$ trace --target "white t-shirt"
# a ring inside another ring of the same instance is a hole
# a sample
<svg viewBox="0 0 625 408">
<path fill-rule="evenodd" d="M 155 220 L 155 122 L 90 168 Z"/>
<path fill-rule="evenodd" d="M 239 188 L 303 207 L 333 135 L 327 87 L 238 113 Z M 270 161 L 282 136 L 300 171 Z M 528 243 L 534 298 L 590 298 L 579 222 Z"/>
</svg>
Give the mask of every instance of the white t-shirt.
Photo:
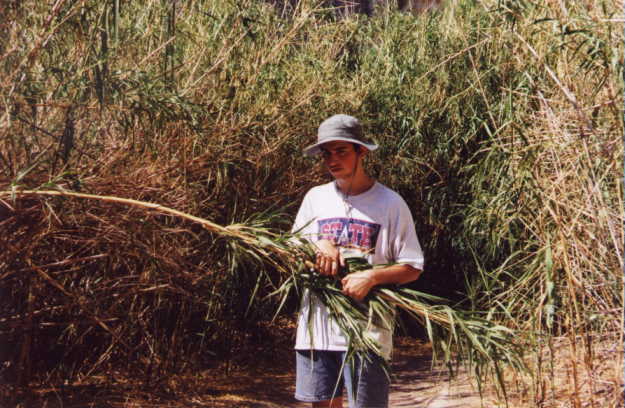
<svg viewBox="0 0 625 408">
<path fill-rule="evenodd" d="M 424 258 L 415 230 L 411 214 L 404 200 L 395 192 L 377 182 L 368 190 L 362 194 L 346 197 L 339 191 L 334 182 L 311 188 L 305 196 L 294 223 L 293 231 L 299 231 L 302 237 L 312 242 L 322 239 L 333 240 L 345 256 L 364 256 L 371 265 L 393 263 L 408 264 L 419 270 L 423 270 Z M 299 315 L 295 349 L 300 350 L 316 349 L 320 350 L 347 351 L 348 340 L 322 303 L 313 296 L 305 292 Z M 369 326 L 369 334 L 380 344 L 383 357 L 390 358 L 392 347 L 392 330 L 376 326 Z"/>
</svg>

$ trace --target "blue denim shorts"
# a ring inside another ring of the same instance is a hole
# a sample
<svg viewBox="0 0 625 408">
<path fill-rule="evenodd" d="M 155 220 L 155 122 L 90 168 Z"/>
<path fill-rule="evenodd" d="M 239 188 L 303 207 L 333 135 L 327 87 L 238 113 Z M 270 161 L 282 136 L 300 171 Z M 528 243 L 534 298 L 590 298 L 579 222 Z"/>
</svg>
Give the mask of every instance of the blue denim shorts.
<svg viewBox="0 0 625 408">
<path fill-rule="evenodd" d="M 380 356 L 371 355 L 370 360 L 357 358 L 353 369 L 344 363 L 346 352 L 338 351 L 308 350 L 296 350 L 296 384 L 295 399 L 306 402 L 319 402 L 342 396 L 343 388 L 347 389 L 349 408 L 388 408 L 388 403 L 390 380 L 384 369 L 383 360 Z"/>
</svg>

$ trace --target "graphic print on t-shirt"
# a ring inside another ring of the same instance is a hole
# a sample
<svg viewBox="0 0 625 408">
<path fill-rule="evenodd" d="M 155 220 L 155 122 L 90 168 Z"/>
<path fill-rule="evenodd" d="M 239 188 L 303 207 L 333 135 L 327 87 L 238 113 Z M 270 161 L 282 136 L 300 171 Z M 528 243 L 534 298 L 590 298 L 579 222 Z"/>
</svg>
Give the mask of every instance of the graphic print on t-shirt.
<svg viewBox="0 0 625 408">
<path fill-rule="evenodd" d="M 362 220 L 341 217 L 339 218 L 333 218 L 317 220 L 319 235 L 319 239 L 325 239 L 333 241 L 336 245 L 347 248 L 355 248 L 359 249 L 364 253 L 374 253 L 379 232 L 381 227 L 380 224 Z"/>
</svg>

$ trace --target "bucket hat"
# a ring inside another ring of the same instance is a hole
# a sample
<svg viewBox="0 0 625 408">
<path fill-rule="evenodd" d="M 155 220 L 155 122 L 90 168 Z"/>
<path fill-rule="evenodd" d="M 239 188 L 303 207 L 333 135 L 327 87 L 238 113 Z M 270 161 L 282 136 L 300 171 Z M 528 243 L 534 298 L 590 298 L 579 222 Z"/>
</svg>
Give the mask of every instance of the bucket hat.
<svg viewBox="0 0 625 408">
<path fill-rule="evenodd" d="M 317 136 L 317 142 L 303 149 L 303 153 L 307 156 L 313 156 L 321 152 L 320 146 L 325 143 L 336 141 L 343 141 L 358 144 L 365 147 L 370 151 L 377 149 L 377 145 L 366 140 L 363 135 L 362 127 L 358 119 L 349 115 L 341 114 L 336 114 L 322 122 L 318 129 Z"/>
</svg>

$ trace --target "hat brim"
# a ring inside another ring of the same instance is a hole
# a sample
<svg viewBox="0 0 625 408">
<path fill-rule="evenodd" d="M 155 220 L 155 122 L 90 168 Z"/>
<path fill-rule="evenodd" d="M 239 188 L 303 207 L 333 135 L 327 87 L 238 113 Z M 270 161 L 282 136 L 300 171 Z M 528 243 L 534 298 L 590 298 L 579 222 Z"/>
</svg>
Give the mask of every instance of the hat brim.
<svg viewBox="0 0 625 408">
<path fill-rule="evenodd" d="M 311 157 L 321 153 L 320 147 L 324 144 L 331 142 L 338 141 L 343 141 L 360 145 L 366 148 L 370 151 L 376 150 L 379 146 L 375 144 L 369 144 L 349 138 L 339 137 L 332 137 L 322 140 L 324 141 L 308 146 L 302 150 L 305 156 Z"/>
</svg>

